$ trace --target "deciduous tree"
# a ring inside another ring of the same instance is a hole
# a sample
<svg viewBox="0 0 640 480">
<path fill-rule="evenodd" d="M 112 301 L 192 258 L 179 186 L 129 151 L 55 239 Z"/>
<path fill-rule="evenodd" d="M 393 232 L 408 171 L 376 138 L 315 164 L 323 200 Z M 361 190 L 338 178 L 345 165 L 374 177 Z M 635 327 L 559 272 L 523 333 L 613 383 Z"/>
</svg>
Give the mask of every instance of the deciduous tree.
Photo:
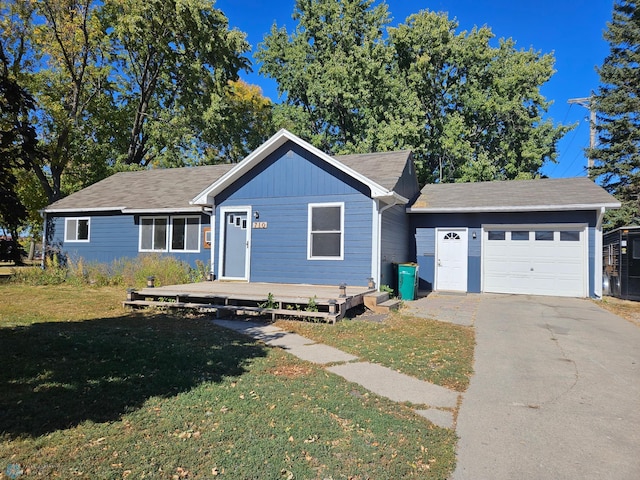
<svg viewBox="0 0 640 480">
<path fill-rule="evenodd" d="M 419 165 L 422 181 L 471 181 L 536 177 L 544 163 L 555 159 L 557 142 L 569 129 L 544 118 L 549 106 L 539 89 L 553 74 L 553 56 L 529 50 L 519 50 L 511 38 L 493 45 L 494 34 L 486 27 L 456 34 L 458 25 L 443 14 L 424 11 L 409 17 L 404 24 L 391 28 L 386 4 L 367 0 L 298 0 L 293 13 L 299 25 L 292 34 L 275 25 L 259 49 L 258 56 L 263 63 L 261 71 L 275 79 L 285 104 L 277 113 L 326 152 L 341 153 L 412 148 Z"/>
<path fill-rule="evenodd" d="M 296 2 L 293 18 L 299 21 L 295 31 L 289 34 L 286 29 L 273 26 L 270 33 L 259 47 L 257 57 L 262 63 L 261 72 L 277 80 L 279 93 L 284 97 L 284 105 L 279 112 L 286 124 L 293 126 L 295 132 L 311 140 L 314 145 L 332 153 L 343 153 L 387 150 L 417 137 L 412 92 L 405 89 L 399 77 L 393 74 L 393 52 L 383 40 L 383 31 L 390 22 L 386 4 L 374 5 L 374 0 L 301 0 Z"/>
<path fill-rule="evenodd" d="M 11 233 L 13 240 L 17 241 L 19 228 L 26 220 L 28 215 L 27 210 L 20 198 L 18 191 L 18 173 L 37 159 L 39 155 L 37 137 L 34 126 L 30 122 L 29 116 L 36 106 L 30 94 L 11 76 L 9 58 L 5 55 L 4 46 L 0 41 L 0 225 Z M 12 251 L 16 262 L 20 262 L 19 249 L 14 247 Z"/>
<path fill-rule="evenodd" d="M 112 50 L 117 67 L 117 99 L 122 111 L 127 111 L 128 147 L 118 159 L 127 164 L 147 165 L 151 163 L 164 164 L 180 163 L 190 153 L 203 154 L 204 145 L 193 125 L 211 106 L 212 99 L 220 97 L 229 80 L 235 80 L 240 70 L 249 68 L 249 60 L 243 55 L 250 49 L 243 33 L 235 29 L 229 29 L 228 20 L 221 10 L 214 8 L 210 0 L 111 0 L 106 3 L 105 16 L 113 27 Z"/>
</svg>

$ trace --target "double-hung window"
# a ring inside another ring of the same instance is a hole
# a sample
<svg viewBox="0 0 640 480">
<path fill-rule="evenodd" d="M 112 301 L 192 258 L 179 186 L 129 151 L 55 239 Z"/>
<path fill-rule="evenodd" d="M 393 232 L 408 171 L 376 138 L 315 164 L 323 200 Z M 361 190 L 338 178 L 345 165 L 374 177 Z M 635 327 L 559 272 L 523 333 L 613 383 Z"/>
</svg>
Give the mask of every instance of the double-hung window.
<svg viewBox="0 0 640 480">
<path fill-rule="evenodd" d="M 140 219 L 140 230 L 139 251 L 143 252 L 166 251 L 167 249 L 168 223 L 168 217 L 144 217 Z"/>
<path fill-rule="evenodd" d="M 171 251 L 176 251 L 195 252 L 199 251 L 199 239 L 200 221 L 199 217 L 171 217 Z"/>
<path fill-rule="evenodd" d="M 140 217 L 140 227 L 139 252 L 198 252 L 200 247 L 200 217 L 196 216 L 173 216 L 169 217 Z"/>
<path fill-rule="evenodd" d="M 316 259 L 339 260 L 343 259 L 344 241 L 344 203 L 323 203 L 321 204 L 309 204 L 308 209 L 308 259 Z"/>
<path fill-rule="evenodd" d="M 90 218 L 65 218 L 65 235 L 64 237 L 66 242 L 89 242 L 89 236 Z"/>
</svg>

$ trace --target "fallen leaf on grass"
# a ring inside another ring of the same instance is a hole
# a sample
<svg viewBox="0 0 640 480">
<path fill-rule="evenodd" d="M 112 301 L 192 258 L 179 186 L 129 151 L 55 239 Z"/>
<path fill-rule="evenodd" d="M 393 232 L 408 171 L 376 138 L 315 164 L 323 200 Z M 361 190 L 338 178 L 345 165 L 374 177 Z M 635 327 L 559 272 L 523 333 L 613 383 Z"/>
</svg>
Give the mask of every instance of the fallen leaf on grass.
<svg viewBox="0 0 640 480">
<path fill-rule="evenodd" d="M 181 467 L 177 467 L 176 469 L 176 473 L 172 477 L 173 480 L 177 480 L 181 479 L 188 478 L 190 473 L 188 470 Z"/>
</svg>

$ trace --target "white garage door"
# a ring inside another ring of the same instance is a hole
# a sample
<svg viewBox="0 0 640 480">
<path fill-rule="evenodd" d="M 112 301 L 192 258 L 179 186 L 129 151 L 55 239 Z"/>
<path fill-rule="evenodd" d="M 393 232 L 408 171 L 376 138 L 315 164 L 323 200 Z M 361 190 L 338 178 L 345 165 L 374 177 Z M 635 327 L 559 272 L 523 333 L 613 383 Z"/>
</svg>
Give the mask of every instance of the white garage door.
<svg viewBox="0 0 640 480">
<path fill-rule="evenodd" d="M 587 296 L 587 275 L 588 267 L 586 226 L 537 226 L 529 228 L 523 226 L 511 227 L 499 226 L 483 227 L 483 292 L 583 297 Z"/>
</svg>

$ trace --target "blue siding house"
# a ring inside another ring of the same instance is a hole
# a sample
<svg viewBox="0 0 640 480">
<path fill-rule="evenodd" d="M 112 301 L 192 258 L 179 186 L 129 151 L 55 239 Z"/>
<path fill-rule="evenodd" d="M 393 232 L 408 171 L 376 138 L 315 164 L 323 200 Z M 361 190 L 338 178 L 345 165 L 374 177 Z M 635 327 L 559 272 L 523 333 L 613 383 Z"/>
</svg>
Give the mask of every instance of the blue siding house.
<svg viewBox="0 0 640 480">
<path fill-rule="evenodd" d="M 423 290 L 601 297 L 602 265 L 602 220 L 606 208 L 619 208 L 621 203 L 587 178 L 556 179 L 428 185 L 419 191 L 411 151 L 330 156 L 283 129 L 238 164 L 118 173 L 45 208 L 45 246 L 70 259 L 104 262 L 151 253 L 175 256 L 191 264 L 202 261 L 219 281 L 264 282 L 364 286 L 372 279 L 377 286 L 394 284 L 393 264 L 414 261 L 419 264 L 419 280 Z"/>
<path fill-rule="evenodd" d="M 55 251 L 68 258 L 102 262 L 149 253 L 173 255 L 194 265 L 197 259 L 210 265 L 211 271 L 219 280 L 287 283 L 367 285 L 371 278 L 377 285 L 393 283 L 392 264 L 413 260 L 406 206 L 419 192 L 410 151 L 331 157 L 286 130 L 282 130 L 237 165 L 225 165 L 119 173 L 53 204 L 45 209 L 46 223 L 45 241 L 48 251 Z"/>
</svg>

